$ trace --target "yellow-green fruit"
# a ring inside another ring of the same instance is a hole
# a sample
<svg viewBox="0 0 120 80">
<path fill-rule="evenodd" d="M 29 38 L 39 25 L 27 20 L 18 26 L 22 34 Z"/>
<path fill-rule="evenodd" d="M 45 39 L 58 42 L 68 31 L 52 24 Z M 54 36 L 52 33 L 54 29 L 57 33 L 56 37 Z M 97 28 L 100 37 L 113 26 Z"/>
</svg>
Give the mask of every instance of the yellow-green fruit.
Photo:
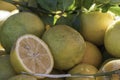
<svg viewBox="0 0 120 80">
<path fill-rule="evenodd" d="M 85 75 L 89 74 L 93 75 L 91 74 L 96 74 L 98 71 L 98 69 L 92 65 L 83 63 L 81 64 L 79 64 L 72 68 L 68 73 L 73 74 L 81 74 Z M 85 78 L 81 77 L 76 77 L 70 78 L 66 78 L 66 80 L 95 80 L 95 77 L 94 79 L 92 75 L 91 78 L 83 77 Z"/>
<path fill-rule="evenodd" d="M 42 38 L 48 45 L 51 50 L 52 53 L 54 58 L 55 64 L 54 66 L 55 68 L 64 70 L 69 69 L 80 62 L 82 59 L 85 49 L 86 45 L 84 40 L 80 33 L 75 30 L 69 26 L 65 25 L 57 25 L 53 27 L 48 30 L 44 33 Z"/>
<path fill-rule="evenodd" d="M 4 23 L 1 28 L 0 33 L 0 39 L 1 43 L 5 49 L 7 53 L 9 53 L 11 49 L 11 48 L 18 37 L 19 37 L 24 34 L 29 34 L 27 33 L 32 34 L 33 34 L 40 37 L 44 31 L 44 25 L 40 18 L 37 16 L 31 13 L 27 12 L 20 12 L 22 13 L 18 13 L 9 17 Z"/>
<path fill-rule="evenodd" d="M 0 10 L 3 10 L 10 11 L 10 12 L 18 8 L 14 5 L 3 0 L 0 0 Z"/>
<path fill-rule="evenodd" d="M 80 30 L 82 34 L 85 39 L 86 40 L 98 45 L 102 45 L 104 41 L 104 35 L 107 27 L 113 22 L 114 18 L 114 16 L 110 13 L 95 12 L 90 12 L 86 13 L 82 13 L 81 18 L 81 26 L 82 26 L 81 30 Z"/>
<path fill-rule="evenodd" d="M 100 64 L 102 60 L 102 54 L 99 49 L 98 47 L 97 49 L 97 46 L 90 42 L 86 41 L 86 47 L 84 55 L 82 60 L 81 63 L 87 63 L 92 65 L 96 67 L 98 67 Z"/>
<path fill-rule="evenodd" d="M 24 75 L 20 74 L 22 75 L 17 75 L 10 78 L 7 80 L 36 80 L 38 79 L 34 77 L 29 75 Z"/>
<path fill-rule="evenodd" d="M 9 80 L 7 79 L 13 76 L 17 74 L 16 73 L 13 68 L 10 62 L 10 56 L 8 55 L 1 55 L 0 58 L 0 80 Z"/>
<path fill-rule="evenodd" d="M 116 57 L 120 57 L 120 20 L 117 21 L 106 30 L 104 41 L 105 47 L 108 52 L 112 55 Z"/>
</svg>

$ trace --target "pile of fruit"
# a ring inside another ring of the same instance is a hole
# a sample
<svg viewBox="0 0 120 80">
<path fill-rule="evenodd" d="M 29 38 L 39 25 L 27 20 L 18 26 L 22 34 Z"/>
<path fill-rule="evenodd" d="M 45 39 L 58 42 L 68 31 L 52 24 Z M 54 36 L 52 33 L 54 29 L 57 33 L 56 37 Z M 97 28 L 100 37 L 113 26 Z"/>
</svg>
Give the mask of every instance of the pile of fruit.
<svg viewBox="0 0 120 80">
<path fill-rule="evenodd" d="M 115 71 L 120 69 L 120 38 L 119 33 L 120 35 L 120 23 L 119 14 L 120 10 L 119 6 L 120 2 L 119 0 L 64 0 L 66 1 L 60 0 L 4 0 L 0 0 L 0 80 L 110 80 L 119 80 L 120 78 L 119 74 Z M 65 77 L 64 74 L 72 74 L 77 77 Z M 56 75 L 63 75 L 62 78 L 55 78 Z M 51 74 L 53 76 L 50 78 Z M 44 74 L 42 75 L 39 74 Z"/>
</svg>

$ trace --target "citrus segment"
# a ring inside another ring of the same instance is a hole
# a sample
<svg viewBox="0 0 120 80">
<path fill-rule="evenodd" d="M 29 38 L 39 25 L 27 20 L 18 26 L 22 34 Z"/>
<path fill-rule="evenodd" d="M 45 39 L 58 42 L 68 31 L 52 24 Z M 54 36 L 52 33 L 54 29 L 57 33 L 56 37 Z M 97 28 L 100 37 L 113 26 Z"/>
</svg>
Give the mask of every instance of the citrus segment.
<svg viewBox="0 0 120 80">
<path fill-rule="evenodd" d="M 17 72 L 21 72 L 24 71 L 32 73 L 50 73 L 53 67 L 53 58 L 50 51 L 48 47 L 44 41 L 37 37 L 33 35 L 27 34 L 25 35 L 24 35 L 18 38 L 17 42 L 16 40 L 16 44 L 13 48 L 10 54 L 11 56 L 11 61 L 14 68 Z"/>
</svg>

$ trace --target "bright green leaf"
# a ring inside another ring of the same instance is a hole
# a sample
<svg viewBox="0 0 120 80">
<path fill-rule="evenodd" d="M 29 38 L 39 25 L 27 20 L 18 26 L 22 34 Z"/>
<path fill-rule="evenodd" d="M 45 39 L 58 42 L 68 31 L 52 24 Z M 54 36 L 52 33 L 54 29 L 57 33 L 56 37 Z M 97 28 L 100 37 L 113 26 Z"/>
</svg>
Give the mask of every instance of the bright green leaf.
<svg viewBox="0 0 120 80">
<path fill-rule="evenodd" d="M 120 7 L 118 6 L 113 6 L 112 8 L 111 6 L 109 10 L 117 15 L 119 15 L 120 17 Z"/>
</svg>

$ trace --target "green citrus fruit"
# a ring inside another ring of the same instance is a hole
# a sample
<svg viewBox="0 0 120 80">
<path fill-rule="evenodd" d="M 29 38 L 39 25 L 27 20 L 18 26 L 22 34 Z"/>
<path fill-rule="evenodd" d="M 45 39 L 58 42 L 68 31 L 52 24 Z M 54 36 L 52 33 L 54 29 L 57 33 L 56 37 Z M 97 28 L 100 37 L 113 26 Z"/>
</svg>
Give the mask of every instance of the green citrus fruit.
<svg viewBox="0 0 120 80">
<path fill-rule="evenodd" d="M 11 16 L 6 20 L 1 28 L 0 33 L 0 39 L 1 43 L 5 49 L 7 53 L 9 53 L 11 49 L 11 48 L 15 42 L 17 38 L 24 34 L 29 34 L 27 33 L 33 34 L 37 36 L 41 36 L 44 31 L 44 25 L 42 21 L 41 21 L 39 17 L 31 13 L 27 12 L 22 12 L 15 14 Z"/>
<path fill-rule="evenodd" d="M 45 42 L 36 36 L 29 34 L 25 34 L 27 35 L 24 35 L 18 38 L 15 45 L 13 47 L 11 51 L 10 56 L 11 63 L 16 72 L 20 73 L 23 72 L 32 73 L 36 73 L 47 74 L 51 72 L 53 68 L 53 64 L 54 64 L 53 58 L 51 54 L 51 52 Z M 43 77 L 35 76 L 38 78 L 42 78 Z"/>
<path fill-rule="evenodd" d="M 75 30 L 69 26 L 65 25 L 57 25 L 53 27 L 48 30 L 44 33 L 42 38 L 48 45 L 53 55 L 55 63 L 54 67 L 61 70 L 61 69 L 64 70 L 69 69 L 80 62 L 82 59 L 84 53 L 83 53 L 85 50 L 85 46 L 86 48 L 85 42 L 83 38 L 80 33 Z"/>
<path fill-rule="evenodd" d="M 92 74 L 90 75 L 95 74 L 98 72 L 98 69 L 92 65 L 83 63 L 81 64 L 79 64 L 72 68 L 68 73 L 73 74 L 81 74 L 83 75 Z M 71 78 L 66 78 L 66 80 L 95 80 L 95 78 L 91 77 L 93 78 L 81 77 L 75 77 Z"/>
<path fill-rule="evenodd" d="M 116 57 L 120 57 L 120 40 L 119 42 L 120 38 L 120 35 L 119 37 L 120 32 L 119 28 L 120 30 L 120 20 L 116 21 L 114 21 L 116 22 L 109 27 L 108 28 L 106 31 L 104 40 L 104 44 L 107 51 L 112 55 Z"/>
<path fill-rule="evenodd" d="M 10 56 L 8 55 L 1 55 L 0 58 L 0 80 L 6 80 L 11 77 L 15 75 L 16 75 L 16 73 L 13 68 L 10 62 Z"/>
<path fill-rule="evenodd" d="M 113 22 L 114 18 L 114 16 L 110 13 L 95 12 L 90 12 L 86 13 L 82 13 L 81 16 L 81 25 L 82 27 L 80 31 L 81 31 L 81 33 L 85 39 L 86 40 L 98 45 L 102 45 L 104 40 L 104 35 L 107 27 Z"/>
<path fill-rule="evenodd" d="M 87 63 L 92 65 L 96 67 L 98 67 L 100 64 L 102 60 L 102 54 L 97 46 L 90 42 L 86 41 L 86 47 L 84 55 L 82 60 L 81 63 Z"/>
<path fill-rule="evenodd" d="M 10 78 L 7 80 L 36 80 L 38 79 L 34 77 L 29 75 L 24 75 L 20 74 L 22 75 L 17 75 Z"/>
</svg>

